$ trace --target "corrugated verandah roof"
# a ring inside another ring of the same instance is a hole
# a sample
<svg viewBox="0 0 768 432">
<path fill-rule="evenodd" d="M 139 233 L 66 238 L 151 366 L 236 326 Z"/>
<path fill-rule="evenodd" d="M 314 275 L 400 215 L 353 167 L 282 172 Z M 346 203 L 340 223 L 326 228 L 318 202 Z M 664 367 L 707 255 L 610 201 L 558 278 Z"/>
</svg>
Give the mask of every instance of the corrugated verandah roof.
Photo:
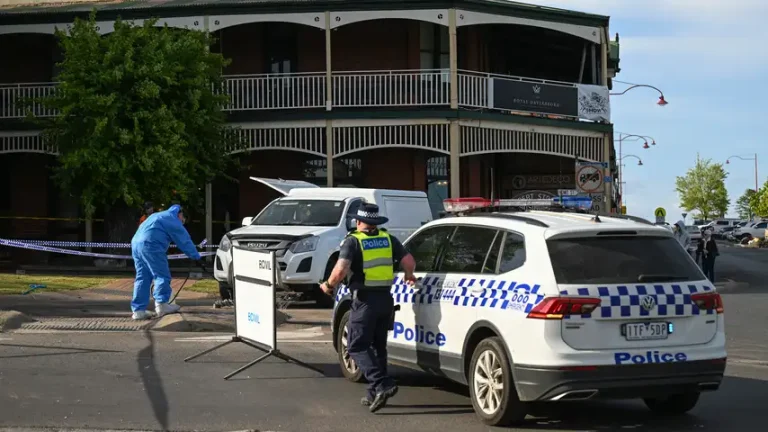
<svg viewBox="0 0 768 432">
<path fill-rule="evenodd" d="M 133 0 L 77 1 L 41 2 L 27 1 L 22 4 L 22 0 L 0 0 L 0 25 L 34 21 L 49 22 L 56 17 L 70 19 L 76 16 L 86 16 L 94 7 L 100 16 L 111 17 L 119 15 L 132 17 L 147 16 L 167 17 L 176 15 L 240 13 L 295 12 L 383 9 L 422 9 L 454 7 L 521 17 L 596 26 L 607 26 L 609 18 L 605 16 L 515 2 L 506 0 Z"/>
</svg>

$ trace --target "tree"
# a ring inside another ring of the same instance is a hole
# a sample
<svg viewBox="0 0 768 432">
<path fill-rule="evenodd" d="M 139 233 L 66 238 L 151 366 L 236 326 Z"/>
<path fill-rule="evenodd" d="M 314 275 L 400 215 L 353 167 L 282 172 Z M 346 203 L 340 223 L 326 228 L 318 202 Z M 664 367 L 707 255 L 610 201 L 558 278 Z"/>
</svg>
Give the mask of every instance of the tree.
<svg viewBox="0 0 768 432">
<path fill-rule="evenodd" d="M 768 217 L 768 181 L 760 188 L 760 189 L 757 193 L 752 195 L 750 202 L 750 204 L 754 214 L 760 217 Z"/>
<path fill-rule="evenodd" d="M 724 181 L 727 176 L 722 164 L 714 164 L 710 159 L 702 160 L 697 154 L 697 159 L 693 168 L 689 169 L 685 176 L 676 178 L 676 187 L 680 200 L 680 206 L 688 212 L 695 210 L 705 219 L 715 216 L 724 216 L 730 203 Z"/>
<path fill-rule="evenodd" d="M 751 202 L 753 197 L 756 193 L 754 189 L 747 189 L 744 193 L 737 201 L 735 207 L 740 219 L 750 220 L 754 212 L 753 207 Z"/>
<path fill-rule="evenodd" d="M 222 69 L 227 63 L 221 55 L 209 52 L 213 37 L 207 32 L 156 27 L 156 20 L 147 20 L 140 26 L 117 20 L 112 33 L 103 36 L 97 31 L 96 16 L 93 11 L 88 20 L 76 19 L 68 35 L 60 30 L 56 34 L 64 54 L 58 78 L 60 84 L 53 95 L 42 100 L 46 106 L 57 109 L 59 114 L 45 127 L 44 136 L 59 148 L 59 165 L 53 174 L 61 186 L 79 195 L 86 214 L 90 217 L 97 208 L 104 208 L 108 239 L 115 242 L 129 240 L 136 228 L 138 207 L 146 200 L 161 203 L 179 202 L 194 208 L 200 205 L 203 186 L 225 171 L 230 160 L 226 155 L 238 145 L 227 126 L 222 107 L 229 98 L 219 90 L 223 88 Z"/>
</svg>

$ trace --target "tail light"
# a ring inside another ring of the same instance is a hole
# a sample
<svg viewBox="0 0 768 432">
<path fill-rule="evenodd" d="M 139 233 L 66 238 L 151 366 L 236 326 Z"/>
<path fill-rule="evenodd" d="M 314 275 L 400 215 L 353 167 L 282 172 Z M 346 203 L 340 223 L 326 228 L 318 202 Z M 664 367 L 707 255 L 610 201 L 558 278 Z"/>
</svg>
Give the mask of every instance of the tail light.
<svg viewBox="0 0 768 432">
<path fill-rule="evenodd" d="M 548 297 L 543 300 L 535 307 L 530 312 L 526 317 L 537 319 L 563 319 L 565 316 L 590 314 L 600 305 L 601 301 L 599 298 L 583 297 Z"/>
<path fill-rule="evenodd" d="M 709 293 L 699 293 L 691 295 L 691 301 L 701 310 L 715 310 L 719 314 L 724 313 L 724 306 L 721 297 L 719 293 L 707 292 Z"/>
</svg>

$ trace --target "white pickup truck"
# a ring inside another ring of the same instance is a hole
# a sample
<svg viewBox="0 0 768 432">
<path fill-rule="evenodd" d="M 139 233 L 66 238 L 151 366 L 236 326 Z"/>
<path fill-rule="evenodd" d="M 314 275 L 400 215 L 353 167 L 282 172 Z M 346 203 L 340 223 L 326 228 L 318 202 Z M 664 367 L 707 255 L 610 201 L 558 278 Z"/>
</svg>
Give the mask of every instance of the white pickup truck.
<svg viewBox="0 0 768 432">
<path fill-rule="evenodd" d="M 274 189 L 285 195 L 269 203 L 257 216 L 244 218 L 241 227 L 226 234 L 221 240 L 214 263 L 214 277 L 221 285 L 232 287 L 232 245 L 242 246 L 256 250 L 275 251 L 282 286 L 285 290 L 312 296 L 320 304 L 332 306 L 333 300 L 319 290 L 319 281 L 327 279 L 337 259 L 341 242 L 354 226 L 354 216 L 363 200 L 379 205 L 380 213 L 390 219 L 382 227 L 402 241 L 417 229 L 433 219 L 426 193 L 421 191 L 351 188 L 325 188 L 303 181 L 257 178 L 250 178 Z"/>
</svg>

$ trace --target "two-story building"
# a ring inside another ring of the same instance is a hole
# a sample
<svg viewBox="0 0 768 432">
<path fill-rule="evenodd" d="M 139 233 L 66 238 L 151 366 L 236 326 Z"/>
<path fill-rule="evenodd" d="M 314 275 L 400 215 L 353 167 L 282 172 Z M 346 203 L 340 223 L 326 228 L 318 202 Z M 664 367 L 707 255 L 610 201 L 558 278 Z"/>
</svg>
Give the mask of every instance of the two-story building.
<svg viewBox="0 0 768 432">
<path fill-rule="evenodd" d="M 207 215 L 191 230 L 216 242 L 226 228 L 221 222 L 256 214 L 276 193 L 248 178 L 252 176 L 307 180 L 324 185 L 426 190 L 437 213 L 444 198 L 466 196 L 509 198 L 554 196 L 558 191 L 575 189 L 575 159 L 606 163 L 606 181 L 615 166 L 608 88 L 618 68 L 618 55 L 609 38 L 608 17 L 498 0 L 171 0 L 98 2 L 66 1 L 53 4 L 16 0 L 34 5 L 0 8 L 0 217 L 0 237 L 62 239 L 98 238 L 98 220 L 90 223 L 35 220 L 28 217 L 79 218 L 81 214 L 76 198 L 59 192 L 49 176 L 57 149 L 44 145 L 36 128 L 25 122 L 20 99 L 56 91 L 56 64 L 62 56 L 53 34 L 96 7 L 100 33 L 109 34 L 117 17 L 138 22 L 157 16 L 159 25 L 209 31 L 218 37 L 214 49 L 233 61 L 224 72 L 231 99 L 226 111 L 250 146 L 241 154 L 243 171 L 232 175 L 239 181 L 223 180 L 207 187 Z M 596 210 L 607 213 L 615 209 L 615 193 L 608 180 L 594 193 Z M 56 114 L 39 108 L 34 114 L 49 117 Z"/>
</svg>

